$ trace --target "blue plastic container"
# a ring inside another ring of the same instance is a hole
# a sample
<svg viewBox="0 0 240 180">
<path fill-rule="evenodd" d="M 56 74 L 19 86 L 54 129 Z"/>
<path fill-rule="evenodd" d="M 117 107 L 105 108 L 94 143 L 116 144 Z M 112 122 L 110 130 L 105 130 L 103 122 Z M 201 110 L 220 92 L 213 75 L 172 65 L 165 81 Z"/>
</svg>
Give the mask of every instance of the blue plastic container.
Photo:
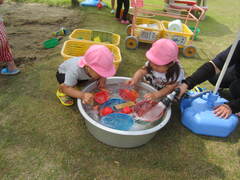
<svg viewBox="0 0 240 180">
<path fill-rule="evenodd" d="M 227 137 L 237 126 L 238 122 L 238 118 L 237 116 L 233 114 L 227 119 L 220 118 L 216 116 L 213 112 L 213 110 L 214 106 L 222 104 L 226 102 L 227 102 L 227 100 L 223 98 L 222 98 L 218 95 L 216 95 L 211 92 L 205 92 L 201 93 L 192 93 L 189 97 L 183 98 L 180 104 L 181 112 L 182 112 L 182 116 L 181 120 L 184 126 L 185 126 L 193 132 L 198 134 L 205 135 L 221 137 Z"/>
</svg>

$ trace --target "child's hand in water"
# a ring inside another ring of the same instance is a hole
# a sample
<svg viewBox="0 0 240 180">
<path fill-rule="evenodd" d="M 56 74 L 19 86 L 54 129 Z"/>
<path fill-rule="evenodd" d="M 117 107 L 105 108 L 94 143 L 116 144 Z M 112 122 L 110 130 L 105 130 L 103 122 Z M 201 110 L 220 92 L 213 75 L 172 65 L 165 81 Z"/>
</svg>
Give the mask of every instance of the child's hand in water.
<svg viewBox="0 0 240 180">
<path fill-rule="evenodd" d="M 158 97 L 156 93 L 154 92 L 152 93 L 148 93 L 144 95 L 144 98 L 150 100 L 156 100 Z"/>
<path fill-rule="evenodd" d="M 105 87 L 106 82 L 106 78 L 100 78 L 97 82 L 97 87 L 100 89 Z"/>
<path fill-rule="evenodd" d="M 83 104 L 93 104 L 94 100 L 93 102 L 94 96 L 92 93 L 84 92 L 82 100 L 83 100 Z"/>
<path fill-rule="evenodd" d="M 132 78 L 132 79 L 126 81 L 125 84 L 131 86 L 133 86 L 137 84 L 137 81 L 136 80 Z"/>
</svg>

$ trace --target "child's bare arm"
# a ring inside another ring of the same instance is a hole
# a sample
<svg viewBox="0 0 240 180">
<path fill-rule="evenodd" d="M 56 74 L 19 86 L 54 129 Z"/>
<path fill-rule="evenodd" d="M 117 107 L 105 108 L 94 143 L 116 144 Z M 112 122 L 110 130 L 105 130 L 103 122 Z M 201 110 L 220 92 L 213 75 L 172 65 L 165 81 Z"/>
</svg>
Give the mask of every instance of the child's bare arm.
<svg viewBox="0 0 240 180">
<path fill-rule="evenodd" d="M 70 86 L 64 85 L 66 84 L 61 84 L 60 86 L 60 90 L 61 89 L 63 93 L 67 94 L 67 95 L 72 97 L 75 98 L 79 98 L 83 100 L 83 103 L 88 104 L 92 104 L 93 102 L 94 95 L 91 93 L 83 92 L 74 88 Z"/>
<path fill-rule="evenodd" d="M 147 75 L 147 71 L 146 68 L 142 68 L 138 70 L 134 73 L 134 74 L 131 80 L 128 80 L 127 83 L 129 85 L 134 85 L 138 83 L 143 77 L 146 73 Z"/>
<path fill-rule="evenodd" d="M 106 84 L 106 78 L 100 78 L 97 82 L 97 87 L 100 88 L 104 88 Z"/>
<path fill-rule="evenodd" d="M 173 91 L 178 85 L 178 83 L 172 83 L 174 84 L 170 84 L 166 86 L 160 90 L 152 93 L 148 93 L 144 95 L 146 96 L 143 96 L 148 99 L 155 100 L 155 99 L 163 97 L 167 95 Z"/>
</svg>

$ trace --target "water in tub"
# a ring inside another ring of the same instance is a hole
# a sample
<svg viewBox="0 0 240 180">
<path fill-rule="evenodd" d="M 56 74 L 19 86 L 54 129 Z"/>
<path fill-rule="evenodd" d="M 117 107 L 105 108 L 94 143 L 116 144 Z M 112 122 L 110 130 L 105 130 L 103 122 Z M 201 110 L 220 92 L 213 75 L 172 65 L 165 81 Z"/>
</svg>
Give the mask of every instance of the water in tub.
<svg viewBox="0 0 240 180">
<path fill-rule="evenodd" d="M 142 121 L 136 118 L 135 117 L 133 114 L 128 114 L 133 117 L 134 123 L 130 129 L 128 130 L 131 131 L 135 131 L 148 129 L 153 127 L 161 123 L 164 118 L 164 117 L 154 122 L 148 122 Z M 119 95 L 119 89 L 124 88 L 129 88 L 128 86 L 124 87 L 123 87 L 122 83 L 121 85 L 112 84 L 108 84 L 106 89 L 107 89 L 111 97 L 109 98 L 121 98 Z M 90 105 L 84 105 L 84 108 L 88 115 L 94 120 L 100 123 L 101 117 L 99 114 L 99 110 L 98 110 L 92 106 Z M 138 96 L 137 101 L 138 102 L 144 99 L 143 98 L 144 94 L 148 93 L 149 91 L 141 87 L 140 87 L 136 89 L 139 94 L 139 98 Z M 92 93 L 100 91 L 98 90 L 96 90 Z"/>
</svg>

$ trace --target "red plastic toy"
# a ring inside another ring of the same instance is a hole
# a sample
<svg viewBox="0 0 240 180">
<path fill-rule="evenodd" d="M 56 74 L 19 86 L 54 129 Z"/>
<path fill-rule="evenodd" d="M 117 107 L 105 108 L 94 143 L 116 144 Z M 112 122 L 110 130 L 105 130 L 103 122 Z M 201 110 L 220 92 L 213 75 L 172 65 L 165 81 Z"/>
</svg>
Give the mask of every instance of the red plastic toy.
<svg viewBox="0 0 240 180">
<path fill-rule="evenodd" d="M 133 109 L 128 106 L 124 107 L 120 112 L 122 113 L 129 114 L 133 112 L 132 110 Z"/>
<path fill-rule="evenodd" d="M 157 104 L 157 102 L 150 100 L 145 100 L 138 102 L 134 107 L 134 112 L 140 117 L 145 113 L 151 109 L 151 108 Z"/>
<path fill-rule="evenodd" d="M 94 99 L 97 103 L 102 104 L 109 100 L 109 96 L 110 97 L 108 92 L 104 90 L 102 91 L 98 91 L 100 92 L 95 93 Z"/>
<path fill-rule="evenodd" d="M 100 110 L 100 114 L 101 116 L 105 116 L 114 112 L 112 108 L 110 107 L 106 107 Z"/>
<path fill-rule="evenodd" d="M 127 101 L 136 101 L 136 100 L 139 96 L 139 95 L 135 90 L 123 89 L 119 89 L 119 96 L 123 99 Z"/>
</svg>

